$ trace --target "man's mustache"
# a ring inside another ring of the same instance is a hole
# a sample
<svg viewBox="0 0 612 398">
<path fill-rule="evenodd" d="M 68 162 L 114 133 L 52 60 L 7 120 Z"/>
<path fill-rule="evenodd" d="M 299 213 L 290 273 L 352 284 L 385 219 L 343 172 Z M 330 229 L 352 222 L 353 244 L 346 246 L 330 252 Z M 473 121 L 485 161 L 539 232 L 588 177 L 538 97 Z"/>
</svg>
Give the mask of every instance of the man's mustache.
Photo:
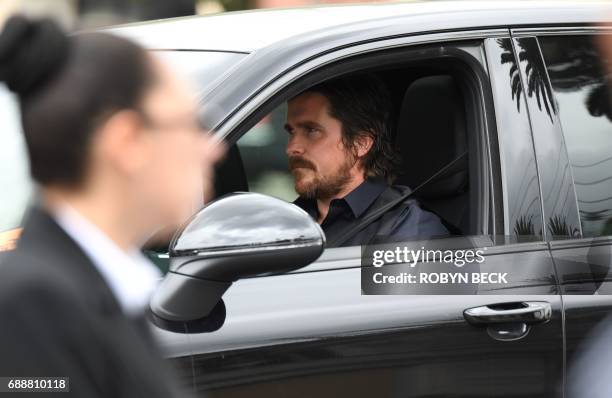
<svg viewBox="0 0 612 398">
<path fill-rule="evenodd" d="M 296 168 L 308 168 L 314 170 L 316 170 L 316 166 L 311 162 L 299 156 L 289 157 L 289 166 L 290 170 L 292 170 Z"/>
</svg>

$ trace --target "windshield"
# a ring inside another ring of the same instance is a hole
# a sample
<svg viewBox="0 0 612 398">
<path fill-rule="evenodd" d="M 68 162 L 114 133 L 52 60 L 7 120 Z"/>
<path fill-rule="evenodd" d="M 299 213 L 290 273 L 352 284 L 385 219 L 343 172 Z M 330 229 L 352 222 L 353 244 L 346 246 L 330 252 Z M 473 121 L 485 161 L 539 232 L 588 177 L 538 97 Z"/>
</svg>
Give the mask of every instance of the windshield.
<svg viewBox="0 0 612 398">
<path fill-rule="evenodd" d="M 0 84 L 0 193 L 0 252 L 6 243 L 4 237 L 14 237 L 14 233 L 5 233 L 20 227 L 24 211 L 32 194 L 33 186 L 30 179 L 24 137 L 21 130 L 20 117 L 16 97 L 9 92 L 4 85 Z M 178 72 L 186 76 L 200 98 L 205 95 L 226 72 L 246 55 L 238 53 L 195 51 L 154 51 L 154 53 L 166 61 Z"/>
</svg>

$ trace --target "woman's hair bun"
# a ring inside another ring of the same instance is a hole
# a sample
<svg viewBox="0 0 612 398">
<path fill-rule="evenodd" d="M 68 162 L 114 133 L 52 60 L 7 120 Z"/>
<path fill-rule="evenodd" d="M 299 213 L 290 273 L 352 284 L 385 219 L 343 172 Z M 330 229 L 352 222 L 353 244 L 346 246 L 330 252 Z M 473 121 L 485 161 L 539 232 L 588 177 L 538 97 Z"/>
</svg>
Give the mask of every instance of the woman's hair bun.
<svg viewBox="0 0 612 398">
<path fill-rule="evenodd" d="M 50 19 L 32 20 L 22 16 L 14 16 L 8 19 L 0 36 L 0 82 L 4 82 L 10 90 L 16 93 L 22 99 L 30 96 L 52 79 L 60 70 L 68 58 L 70 43 L 69 39 L 60 27 Z"/>
</svg>

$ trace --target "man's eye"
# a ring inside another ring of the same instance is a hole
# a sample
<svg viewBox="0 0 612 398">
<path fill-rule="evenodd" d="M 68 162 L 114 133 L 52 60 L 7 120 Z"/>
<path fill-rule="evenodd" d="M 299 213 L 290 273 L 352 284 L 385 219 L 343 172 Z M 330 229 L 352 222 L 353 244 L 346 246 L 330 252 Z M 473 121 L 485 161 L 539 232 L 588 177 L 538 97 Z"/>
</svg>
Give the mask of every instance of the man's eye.
<svg viewBox="0 0 612 398">
<path fill-rule="evenodd" d="M 318 129 L 316 128 L 308 128 L 307 127 L 306 132 L 311 135 L 317 133 L 318 131 Z"/>
</svg>

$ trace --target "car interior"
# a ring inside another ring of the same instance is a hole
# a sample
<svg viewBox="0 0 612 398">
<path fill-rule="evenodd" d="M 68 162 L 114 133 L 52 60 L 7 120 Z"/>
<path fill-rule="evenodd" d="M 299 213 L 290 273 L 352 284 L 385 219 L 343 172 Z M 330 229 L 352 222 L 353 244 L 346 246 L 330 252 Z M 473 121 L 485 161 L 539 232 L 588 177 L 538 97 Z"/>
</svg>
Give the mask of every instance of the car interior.
<svg viewBox="0 0 612 398">
<path fill-rule="evenodd" d="M 401 101 L 397 101 L 399 108 L 394 140 L 395 146 L 401 155 L 402 162 L 399 175 L 393 183 L 417 189 L 416 195 L 421 205 L 439 216 L 453 235 L 469 234 L 469 168 L 464 104 L 459 89 L 451 75 L 425 75 L 411 79 L 398 94 L 403 94 Z M 447 165 L 451 165 L 433 179 L 427 180 Z"/>
<path fill-rule="evenodd" d="M 479 186 L 478 146 L 476 137 L 471 139 L 467 132 L 478 135 L 478 123 L 475 119 L 481 112 L 474 105 L 473 90 L 468 89 L 471 80 L 451 62 L 430 61 L 374 68 L 367 71 L 377 74 L 389 88 L 395 108 L 392 113 L 395 117 L 393 140 L 402 160 L 400 171 L 394 184 L 410 186 L 422 207 L 437 214 L 453 235 L 477 235 L 482 233 L 476 215 L 481 212 L 484 200 L 478 200 Z M 250 180 L 244 166 L 249 167 L 244 148 L 230 140 L 231 146 L 225 160 L 219 167 L 215 186 L 217 197 L 236 191 L 249 191 Z M 280 146 L 275 150 L 282 152 L 285 161 L 277 167 L 288 168 L 284 149 Z M 282 101 L 277 98 L 276 107 L 281 106 L 291 94 L 287 93 Z M 276 134 L 286 135 L 281 124 Z M 251 130 L 243 129 L 248 135 Z M 269 154 L 260 158 L 270 158 Z"/>
</svg>

